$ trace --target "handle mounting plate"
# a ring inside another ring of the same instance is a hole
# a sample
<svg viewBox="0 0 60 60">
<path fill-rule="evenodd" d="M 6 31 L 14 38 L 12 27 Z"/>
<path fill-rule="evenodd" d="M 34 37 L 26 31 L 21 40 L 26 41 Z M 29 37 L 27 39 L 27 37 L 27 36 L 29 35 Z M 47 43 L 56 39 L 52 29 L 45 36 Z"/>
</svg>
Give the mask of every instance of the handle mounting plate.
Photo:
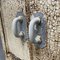
<svg viewBox="0 0 60 60">
<path fill-rule="evenodd" d="M 37 25 L 37 30 L 34 30 L 34 34 L 33 38 L 34 36 L 33 43 L 39 48 L 44 48 L 46 45 L 46 21 L 44 17 L 44 14 L 40 12 L 35 12 L 37 13 L 33 13 L 31 17 L 31 20 L 33 20 L 33 18 L 38 17 L 40 17 L 41 22 L 39 22 L 41 23 Z M 35 39 L 37 35 L 40 35 L 41 37 L 41 43 L 37 43 L 35 40 Z"/>
</svg>

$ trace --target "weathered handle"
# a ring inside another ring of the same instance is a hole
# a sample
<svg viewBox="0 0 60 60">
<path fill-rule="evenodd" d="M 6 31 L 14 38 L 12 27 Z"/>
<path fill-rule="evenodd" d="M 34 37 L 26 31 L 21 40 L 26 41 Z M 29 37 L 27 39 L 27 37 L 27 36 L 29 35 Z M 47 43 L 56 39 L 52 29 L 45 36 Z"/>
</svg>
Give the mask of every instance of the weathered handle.
<svg viewBox="0 0 60 60">
<path fill-rule="evenodd" d="M 39 23 L 40 22 L 40 18 L 39 17 L 35 17 L 34 19 L 33 17 L 33 21 L 32 19 L 29 25 L 29 38 L 32 42 L 34 35 L 34 28 L 35 24 Z"/>
<path fill-rule="evenodd" d="M 20 16 L 18 17 L 17 17 L 13 20 L 12 24 L 12 28 L 13 32 L 16 37 L 20 37 L 22 35 L 23 37 L 23 35 L 22 31 L 20 31 L 18 32 L 18 21 L 20 25 L 21 25 L 22 21 L 23 23 L 23 18 L 24 17 Z M 19 26 L 20 27 L 22 26 Z"/>
</svg>

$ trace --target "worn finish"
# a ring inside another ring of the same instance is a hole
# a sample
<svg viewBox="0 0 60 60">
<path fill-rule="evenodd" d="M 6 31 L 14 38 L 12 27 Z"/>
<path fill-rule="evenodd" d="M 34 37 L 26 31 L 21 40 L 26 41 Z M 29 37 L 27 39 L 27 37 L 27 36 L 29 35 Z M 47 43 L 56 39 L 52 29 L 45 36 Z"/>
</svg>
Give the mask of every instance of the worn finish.
<svg viewBox="0 0 60 60">
<path fill-rule="evenodd" d="M 5 32 L 5 33 L 8 45 L 9 48 L 7 50 L 13 53 L 15 56 L 21 58 L 19 59 L 30 60 L 60 60 L 60 1 L 58 0 L 25 0 L 27 1 L 21 0 L 1 0 L 2 5 L 2 9 L 4 21 L 5 28 L 4 26 Z M 46 27 L 47 33 L 47 40 L 46 38 L 47 42 L 46 41 L 47 45 L 44 49 L 39 49 L 35 47 L 33 43 L 32 44 L 27 42 L 24 44 L 24 48 L 21 41 L 20 40 L 20 39 L 15 38 L 11 31 L 11 24 L 13 19 L 14 19 L 17 12 L 18 11 L 20 11 L 20 7 L 22 11 L 23 10 L 24 14 L 25 12 L 28 21 L 28 25 L 27 23 L 28 26 L 30 20 L 28 20 L 29 19 L 31 14 L 35 11 L 39 11 L 44 13 L 46 19 L 47 29 Z M 24 53 L 21 52 L 24 50 Z M 19 48 L 23 47 L 22 48 L 22 49 Z M 23 9 L 22 8 L 23 6 Z"/>
<path fill-rule="evenodd" d="M 44 17 L 44 14 L 40 12 L 36 12 L 32 14 L 34 15 L 31 16 L 31 21 L 29 27 L 29 36 L 30 40 L 34 43 L 37 48 L 44 48 L 46 45 L 46 21 Z M 41 42 L 36 42 L 35 37 L 36 39 L 36 35 L 37 36 L 40 35 L 41 37 Z"/>
<path fill-rule="evenodd" d="M 34 47 L 32 48 L 34 48 L 33 51 L 33 58 L 34 56 L 33 60 L 60 60 L 60 36 L 59 38 L 60 34 L 60 27 L 59 29 L 60 25 L 60 4 L 59 0 L 54 1 L 56 0 L 35 0 L 34 6 L 36 3 L 36 7 L 31 9 L 32 11 L 32 12 L 36 10 L 37 12 L 37 10 L 44 13 L 46 18 L 47 30 L 46 28 L 47 32 L 47 46 L 43 49 L 38 49 Z"/>
<path fill-rule="evenodd" d="M 26 19 L 23 13 L 24 12 L 18 12 L 16 16 L 16 19 L 15 17 L 12 23 L 12 28 L 13 34 L 16 36 L 14 37 L 20 38 L 24 41 L 26 38 L 26 30 L 27 24 L 26 23 Z"/>
<path fill-rule="evenodd" d="M 2 22 L 3 21 L 4 26 L 5 38 L 6 38 L 5 41 L 7 49 L 6 47 L 7 51 L 6 52 L 7 56 L 9 53 L 10 52 L 16 56 L 16 57 L 21 59 L 22 60 L 24 59 L 27 60 L 25 59 L 30 60 L 29 47 L 28 49 L 27 41 L 24 43 L 23 44 L 20 38 L 16 38 L 13 33 L 11 28 L 13 19 L 16 17 L 17 12 L 24 10 L 22 11 L 25 13 L 24 11 L 26 9 L 24 8 L 25 4 L 24 0 L 12 0 L 14 1 L 10 0 L 1 0 L 2 16 L 3 18 Z M 8 57 L 7 57 L 8 59 L 10 58 Z"/>
</svg>

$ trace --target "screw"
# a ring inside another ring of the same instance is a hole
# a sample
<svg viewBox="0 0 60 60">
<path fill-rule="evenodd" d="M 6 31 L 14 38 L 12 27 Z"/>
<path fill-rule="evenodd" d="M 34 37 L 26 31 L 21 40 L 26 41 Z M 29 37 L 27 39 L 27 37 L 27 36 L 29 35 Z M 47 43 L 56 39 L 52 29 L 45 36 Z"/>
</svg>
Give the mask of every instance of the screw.
<svg viewBox="0 0 60 60">
<path fill-rule="evenodd" d="M 35 38 L 35 40 L 37 43 L 41 43 L 41 36 L 39 35 L 38 34 Z"/>
<path fill-rule="evenodd" d="M 24 33 L 22 32 L 19 33 L 20 37 L 24 37 Z"/>
<path fill-rule="evenodd" d="M 23 18 L 24 17 L 20 16 L 17 18 L 20 19 L 21 24 L 23 22 Z"/>
</svg>

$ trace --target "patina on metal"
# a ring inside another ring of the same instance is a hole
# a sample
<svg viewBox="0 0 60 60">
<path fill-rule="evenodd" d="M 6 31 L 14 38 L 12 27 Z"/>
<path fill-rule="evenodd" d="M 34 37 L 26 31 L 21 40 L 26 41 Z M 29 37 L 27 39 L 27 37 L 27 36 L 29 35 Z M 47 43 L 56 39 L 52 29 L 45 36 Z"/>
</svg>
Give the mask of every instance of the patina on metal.
<svg viewBox="0 0 60 60">
<path fill-rule="evenodd" d="M 32 41 L 35 45 L 36 46 L 39 48 L 44 48 L 46 45 L 46 22 L 44 16 L 45 15 L 41 12 L 36 12 L 32 14 L 30 23 L 29 28 L 29 37 L 30 41 Z"/>
<path fill-rule="evenodd" d="M 21 39 L 25 40 L 26 34 L 26 25 L 27 27 L 26 23 L 26 19 L 23 13 L 21 12 L 17 12 L 16 18 L 13 20 L 12 25 L 12 29 L 14 34 L 17 38 L 21 38 Z"/>
</svg>

